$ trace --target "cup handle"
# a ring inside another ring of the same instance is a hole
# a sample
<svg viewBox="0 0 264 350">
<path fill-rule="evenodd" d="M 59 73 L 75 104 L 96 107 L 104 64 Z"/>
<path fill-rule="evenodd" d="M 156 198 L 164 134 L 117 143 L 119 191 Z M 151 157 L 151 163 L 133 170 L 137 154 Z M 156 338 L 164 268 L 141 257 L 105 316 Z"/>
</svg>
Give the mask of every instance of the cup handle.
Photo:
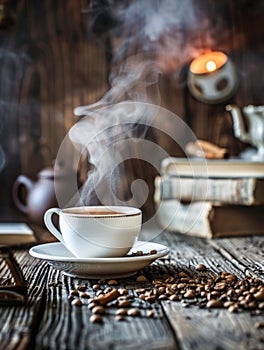
<svg viewBox="0 0 264 350">
<path fill-rule="evenodd" d="M 52 219 L 53 214 L 57 214 L 59 216 L 61 209 L 57 208 L 51 208 L 46 211 L 44 215 L 44 221 L 46 226 L 49 230 L 59 241 L 65 245 L 61 232 L 54 226 Z"/>
</svg>

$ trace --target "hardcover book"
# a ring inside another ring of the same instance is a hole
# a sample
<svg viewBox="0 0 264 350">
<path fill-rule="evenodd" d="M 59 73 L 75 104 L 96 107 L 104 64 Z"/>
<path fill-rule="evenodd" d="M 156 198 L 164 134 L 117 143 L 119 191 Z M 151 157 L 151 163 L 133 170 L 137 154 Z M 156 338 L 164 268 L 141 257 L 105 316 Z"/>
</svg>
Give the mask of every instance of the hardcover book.
<svg viewBox="0 0 264 350">
<path fill-rule="evenodd" d="M 264 235 L 264 223 L 263 219 L 264 211 L 264 205 L 254 206 L 232 205 L 215 205 L 211 202 L 194 202 L 190 204 L 184 204 L 174 198 L 173 200 L 167 200 L 157 203 L 157 215 L 160 226 L 167 231 L 171 231 L 199 237 L 209 238 L 238 236 L 259 235 Z"/>
<path fill-rule="evenodd" d="M 174 175 L 183 177 L 208 178 L 206 177 L 215 178 L 240 178 L 244 177 L 255 178 L 264 178 L 264 162 L 254 161 L 246 161 L 242 159 L 215 159 L 211 160 L 200 158 L 185 158 L 170 157 L 163 159 L 161 165 L 161 175 Z"/>
<path fill-rule="evenodd" d="M 155 177 L 155 190 L 154 195 L 157 201 L 171 199 L 177 199 L 183 202 L 204 201 L 219 202 L 227 204 L 254 205 L 264 204 L 264 178 L 220 178 L 191 178 L 164 175 Z"/>
<path fill-rule="evenodd" d="M 30 227 L 25 223 L 0 223 L 0 244 L 5 245 L 19 245 L 33 243 L 35 242 L 35 238 L 34 233 Z"/>
</svg>

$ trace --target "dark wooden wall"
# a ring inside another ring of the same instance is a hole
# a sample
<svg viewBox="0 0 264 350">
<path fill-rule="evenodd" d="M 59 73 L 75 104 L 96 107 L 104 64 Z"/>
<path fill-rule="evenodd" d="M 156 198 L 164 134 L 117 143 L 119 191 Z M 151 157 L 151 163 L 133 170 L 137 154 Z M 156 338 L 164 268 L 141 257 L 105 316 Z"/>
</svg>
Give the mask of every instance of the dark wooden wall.
<svg viewBox="0 0 264 350">
<path fill-rule="evenodd" d="M 14 22 L 0 27 L 0 143 L 6 155 L 6 163 L 0 174 L 0 220 L 20 219 L 20 215 L 13 205 L 11 194 L 13 182 L 20 173 L 35 178 L 39 170 L 51 164 L 56 155 L 61 142 L 69 129 L 78 119 L 72 112 L 76 106 L 95 102 L 109 89 L 108 76 L 112 57 L 118 50 L 120 43 L 136 31 L 136 18 L 134 28 L 123 28 L 117 37 L 103 29 L 93 33 L 89 30 L 93 17 L 84 11 L 91 2 L 83 0 L 47 0 L 41 1 L 25 0 L 1 1 L 1 5 L 7 3 L 14 12 Z M 220 38 L 204 49 L 222 50 L 228 53 L 237 67 L 240 82 L 236 94 L 230 101 L 242 106 L 248 104 L 263 104 L 263 91 L 264 87 L 263 74 L 263 1 L 232 0 L 226 1 L 201 0 L 194 3 L 209 14 L 208 22 L 216 23 L 214 37 Z M 163 52 L 158 59 L 164 60 L 168 68 L 160 78 L 159 85 L 162 105 L 187 121 L 198 138 L 209 140 L 221 146 L 229 148 L 231 155 L 237 155 L 244 147 L 233 135 L 231 117 L 225 111 L 224 104 L 210 105 L 197 101 L 190 95 L 186 86 L 186 70 L 190 61 L 190 56 L 175 65 L 170 56 Z M 200 32 L 196 31 L 195 40 L 201 40 L 205 35 L 202 27 Z M 190 34 L 187 28 L 181 28 L 187 39 Z M 130 54 L 137 53 L 138 46 L 130 48 Z M 175 71 L 179 78 L 175 80 Z M 227 35 L 222 35 L 224 29 Z M 177 152 L 171 149 L 172 154 Z M 118 65 L 118 60 L 113 63 Z"/>
</svg>

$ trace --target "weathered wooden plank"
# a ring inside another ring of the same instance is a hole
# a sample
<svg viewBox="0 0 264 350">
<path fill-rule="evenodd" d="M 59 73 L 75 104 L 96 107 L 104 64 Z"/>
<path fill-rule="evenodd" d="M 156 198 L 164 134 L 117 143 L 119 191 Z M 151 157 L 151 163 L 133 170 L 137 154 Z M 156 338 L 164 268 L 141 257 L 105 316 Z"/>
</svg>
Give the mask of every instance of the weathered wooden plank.
<svg viewBox="0 0 264 350">
<path fill-rule="evenodd" d="M 257 329 L 254 325 L 258 322 L 264 322 L 263 313 L 246 311 L 237 314 L 221 309 L 201 309 L 196 305 L 192 305 L 188 308 L 184 307 L 181 302 L 162 301 L 162 305 L 167 317 L 176 332 L 181 349 L 263 349 L 263 330 Z M 193 268 L 198 262 L 207 265 L 207 274 L 212 276 L 224 270 L 235 274 L 239 277 L 254 276 L 259 278 L 263 277 L 262 271 L 263 265 L 263 252 L 262 250 L 264 239 L 263 237 L 258 237 L 212 240 L 214 241 L 196 239 L 192 237 L 186 237 L 169 233 L 162 233 L 162 242 L 166 242 L 173 247 L 171 257 L 171 261 L 163 262 L 166 268 L 174 277 L 178 271 L 184 271 L 191 276 L 196 277 L 200 274 Z M 255 267 L 257 263 L 258 268 Z"/>
<path fill-rule="evenodd" d="M 167 232 L 162 232 L 160 235 L 156 236 L 155 241 L 160 242 L 172 248 L 170 256 L 170 261 L 168 261 L 168 269 L 177 266 L 185 270 L 186 269 L 195 273 L 195 266 L 199 263 L 204 263 L 208 268 L 211 273 L 216 274 L 222 271 L 227 271 L 240 277 L 244 277 L 244 272 L 234 255 L 234 260 L 230 259 L 231 255 L 225 258 L 220 250 L 219 245 L 215 242 L 224 242 L 224 240 L 214 240 L 198 239 L 195 237 L 187 236 L 179 234 Z M 244 241 L 246 246 L 248 243 L 246 238 L 241 238 L 241 245 L 242 247 Z M 151 231 L 145 234 L 149 237 L 151 236 Z M 232 242 L 232 238 L 225 240 Z M 260 273 L 257 277 L 261 278 Z M 261 236 L 259 239 L 262 240 Z"/>
<path fill-rule="evenodd" d="M 214 349 L 222 349 L 229 350 L 237 349 L 241 350 L 258 349 L 263 349 L 263 330 L 254 328 L 254 323 L 261 320 L 259 316 L 251 317 L 248 313 L 232 314 L 225 310 L 212 310 L 198 309 L 197 305 L 186 309 L 178 302 L 169 303 L 165 301 L 162 303 L 167 316 L 172 325 L 177 333 L 181 349 L 197 349 L 201 350 Z"/>
<path fill-rule="evenodd" d="M 264 241 L 263 237 L 259 236 L 253 236 L 251 237 L 226 239 L 212 240 L 210 243 L 221 255 L 230 261 L 240 269 L 245 275 L 249 275 L 264 279 Z"/>
<path fill-rule="evenodd" d="M 6 350 L 17 349 L 27 349 L 34 336 L 34 333 L 38 327 L 39 318 L 41 317 L 41 304 L 44 290 L 49 268 L 47 264 L 34 259 L 29 256 L 27 250 L 21 250 L 15 255 L 17 260 L 23 271 L 24 275 L 29 287 L 28 292 L 28 297 L 25 304 L 21 306 L 4 306 L 0 307 L 0 349 Z M 0 275 L 2 281 L 2 276 L 6 276 L 7 270 L 1 268 Z"/>
<path fill-rule="evenodd" d="M 75 349 L 134 349 L 138 347 L 145 349 L 176 349 L 179 342 L 179 349 L 188 349 L 192 348 L 203 349 L 261 349 L 263 344 L 263 330 L 253 326 L 257 322 L 263 322 L 263 314 L 247 311 L 235 314 L 222 309 L 213 310 L 203 309 L 196 305 L 185 307 L 182 302 L 160 301 L 152 305 L 135 300 L 135 306 L 139 307 L 144 317 L 129 318 L 122 322 L 115 321 L 116 306 L 107 308 L 107 313 L 103 318 L 103 324 L 94 324 L 89 321 L 91 313 L 87 306 L 88 301 L 84 299 L 84 305 L 80 307 L 73 306 L 68 299 L 70 290 L 75 288 L 79 284 L 86 284 L 89 294 L 93 295 L 92 286 L 96 281 L 76 279 L 66 277 L 60 272 L 50 268 L 44 263 L 36 259 L 31 258 L 26 251 L 17 251 L 16 256 L 30 285 L 28 301 L 24 307 L 1 308 L 0 319 L 1 328 L 0 337 L 0 349 L 13 349 L 19 344 L 25 348 L 30 344 L 39 349 Z M 203 276 L 214 276 L 225 270 L 233 273 L 242 278 L 245 274 L 239 263 L 234 263 L 236 254 L 240 256 L 242 250 L 246 256 L 242 257 L 243 266 L 252 260 L 262 261 L 257 254 L 263 243 L 263 237 L 251 239 L 251 245 L 246 251 L 243 247 L 250 242 L 245 238 L 233 241 L 219 240 L 212 245 L 210 241 L 168 233 L 163 233 L 155 239 L 173 248 L 169 256 L 159 260 L 137 274 L 143 274 L 148 278 L 148 282 L 136 282 L 136 276 L 118 280 L 118 285 L 113 287 L 126 287 L 132 295 L 137 295 L 136 288 L 152 288 L 152 280 L 157 279 L 163 280 L 167 277 L 174 276 L 183 271 L 190 276 L 198 277 L 201 273 L 195 269 L 196 263 L 204 263 L 207 267 L 207 271 L 203 272 Z M 156 318 L 150 319 L 144 316 L 148 307 L 156 309 Z M 45 287 L 47 292 L 46 298 L 42 299 L 45 294 Z M 224 248 L 225 255 L 219 247 Z M 7 276 L 4 268 L 2 273 Z"/>
<path fill-rule="evenodd" d="M 175 340 L 174 335 L 165 317 L 163 318 L 161 308 L 159 311 L 161 317 L 150 319 L 143 315 L 145 310 L 141 309 L 143 316 L 134 318 L 127 317 L 125 321 L 119 322 L 115 319 L 115 312 L 118 307 L 111 307 L 106 309 L 106 314 L 103 318 L 103 324 L 92 324 L 89 319 L 93 312 L 87 308 L 88 301 L 84 300 L 81 307 L 71 305 L 68 299 L 69 291 L 74 288 L 79 284 L 87 284 L 89 294 L 93 296 L 94 292 L 91 288 L 93 281 L 64 278 L 57 272 L 51 272 L 49 280 L 53 281 L 48 289 L 46 309 L 36 340 L 36 345 L 38 349 L 45 348 L 56 349 L 60 348 L 75 349 L 134 349 L 138 347 L 145 349 L 176 349 Z M 127 279 L 119 280 L 120 285 L 114 287 L 126 287 Z"/>
</svg>

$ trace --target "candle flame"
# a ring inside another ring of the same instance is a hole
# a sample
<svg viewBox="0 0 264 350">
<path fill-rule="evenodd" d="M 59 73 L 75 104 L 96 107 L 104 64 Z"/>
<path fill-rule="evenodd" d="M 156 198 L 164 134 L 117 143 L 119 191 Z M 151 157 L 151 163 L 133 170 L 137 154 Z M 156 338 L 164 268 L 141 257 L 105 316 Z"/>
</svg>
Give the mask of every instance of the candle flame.
<svg viewBox="0 0 264 350">
<path fill-rule="evenodd" d="M 215 62 L 212 60 L 208 61 L 206 64 L 206 68 L 208 72 L 212 72 L 216 70 L 217 67 Z"/>
<path fill-rule="evenodd" d="M 195 74 L 207 74 L 213 72 L 214 72 L 222 67 L 226 62 L 228 58 L 227 55 L 222 52 L 218 51 L 214 52 L 211 51 L 199 56 L 192 61 L 190 67 L 190 71 Z"/>
</svg>

